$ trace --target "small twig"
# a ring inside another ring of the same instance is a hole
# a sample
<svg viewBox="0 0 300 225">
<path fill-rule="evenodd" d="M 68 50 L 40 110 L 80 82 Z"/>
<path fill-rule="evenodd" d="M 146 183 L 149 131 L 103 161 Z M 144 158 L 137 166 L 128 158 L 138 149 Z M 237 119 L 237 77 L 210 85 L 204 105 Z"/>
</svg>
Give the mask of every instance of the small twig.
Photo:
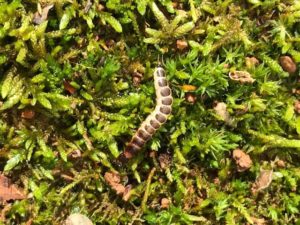
<svg viewBox="0 0 300 225">
<path fill-rule="evenodd" d="M 151 181 L 155 171 L 156 171 L 156 168 L 152 168 L 152 170 L 151 170 L 147 179 L 146 187 L 142 202 L 141 207 L 142 212 L 144 212 L 145 208 L 146 208 L 146 204 L 148 199 L 150 189 Z"/>
</svg>

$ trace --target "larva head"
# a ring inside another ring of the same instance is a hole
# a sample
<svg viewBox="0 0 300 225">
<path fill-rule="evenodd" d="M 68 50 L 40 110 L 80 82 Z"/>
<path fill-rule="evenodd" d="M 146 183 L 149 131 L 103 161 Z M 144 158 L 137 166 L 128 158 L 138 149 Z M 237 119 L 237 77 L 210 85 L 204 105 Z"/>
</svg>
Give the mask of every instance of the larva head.
<svg viewBox="0 0 300 225">
<path fill-rule="evenodd" d="M 157 67 L 155 72 L 157 77 L 165 77 L 166 76 L 165 71 L 160 65 L 159 67 Z"/>
</svg>

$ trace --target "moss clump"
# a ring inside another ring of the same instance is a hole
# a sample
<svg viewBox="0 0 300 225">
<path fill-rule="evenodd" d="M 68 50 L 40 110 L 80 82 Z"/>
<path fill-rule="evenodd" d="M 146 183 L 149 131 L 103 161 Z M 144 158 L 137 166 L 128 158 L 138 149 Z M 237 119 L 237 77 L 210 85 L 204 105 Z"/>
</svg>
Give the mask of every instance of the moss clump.
<svg viewBox="0 0 300 225">
<path fill-rule="evenodd" d="M 0 1 L 0 112 L 0 171 L 26 192 L 29 198 L 2 203 L 2 224 L 61 224 L 72 212 L 86 215 L 96 224 L 294 224 L 299 223 L 300 194 L 298 186 L 300 181 L 299 156 L 300 142 L 299 87 L 300 37 L 300 5 L 298 1 L 261 0 L 235 1 L 231 0 L 205 1 L 134 0 L 130 1 L 110 0 L 105 1 L 93 0 L 78 1 L 56 0 Z M 152 74 L 158 58 L 162 59 L 173 92 L 174 102 L 172 117 L 135 158 L 120 169 L 114 162 L 144 118 L 153 110 L 155 99 Z M 241 149 L 249 155 L 253 163 L 250 169 L 239 173 L 231 152 L 236 149 Z M 263 170 L 273 171 L 271 181 L 257 193 L 251 193 L 251 187 L 260 183 L 256 179 Z M 229 74 L 244 74 L 250 82 L 243 81 Z"/>
</svg>

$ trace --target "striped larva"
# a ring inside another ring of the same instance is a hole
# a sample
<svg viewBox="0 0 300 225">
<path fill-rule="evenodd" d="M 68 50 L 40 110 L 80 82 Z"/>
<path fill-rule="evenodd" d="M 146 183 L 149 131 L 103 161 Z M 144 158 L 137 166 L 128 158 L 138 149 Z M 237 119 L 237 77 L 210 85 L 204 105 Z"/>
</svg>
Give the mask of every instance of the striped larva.
<svg viewBox="0 0 300 225">
<path fill-rule="evenodd" d="M 156 105 L 155 109 L 145 120 L 133 136 L 131 140 L 126 147 L 123 153 L 122 152 L 118 158 L 118 162 L 122 163 L 126 162 L 132 158 L 155 133 L 167 120 L 168 116 L 171 114 L 172 108 L 173 99 L 172 97 L 172 93 L 167 81 L 165 71 L 160 65 L 154 70 L 154 82 L 156 94 Z"/>
</svg>

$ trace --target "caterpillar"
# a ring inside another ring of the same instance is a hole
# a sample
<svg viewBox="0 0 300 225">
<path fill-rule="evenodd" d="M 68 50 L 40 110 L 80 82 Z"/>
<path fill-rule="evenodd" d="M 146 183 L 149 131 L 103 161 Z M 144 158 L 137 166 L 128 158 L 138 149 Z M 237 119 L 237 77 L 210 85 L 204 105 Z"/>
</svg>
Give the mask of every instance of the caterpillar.
<svg viewBox="0 0 300 225">
<path fill-rule="evenodd" d="M 154 83 L 156 94 L 156 106 L 153 112 L 147 116 L 147 117 L 141 125 L 133 136 L 131 140 L 127 145 L 125 149 L 119 156 L 117 160 L 121 164 L 126 162 L 130 160 L 144 145 L 167 120 L 167 119 L 171 113 L 173 100 L 172 93 L 167 80 L 165 71 L 160 65 L 155 69 L 154 74 Z"/>
</svg>

